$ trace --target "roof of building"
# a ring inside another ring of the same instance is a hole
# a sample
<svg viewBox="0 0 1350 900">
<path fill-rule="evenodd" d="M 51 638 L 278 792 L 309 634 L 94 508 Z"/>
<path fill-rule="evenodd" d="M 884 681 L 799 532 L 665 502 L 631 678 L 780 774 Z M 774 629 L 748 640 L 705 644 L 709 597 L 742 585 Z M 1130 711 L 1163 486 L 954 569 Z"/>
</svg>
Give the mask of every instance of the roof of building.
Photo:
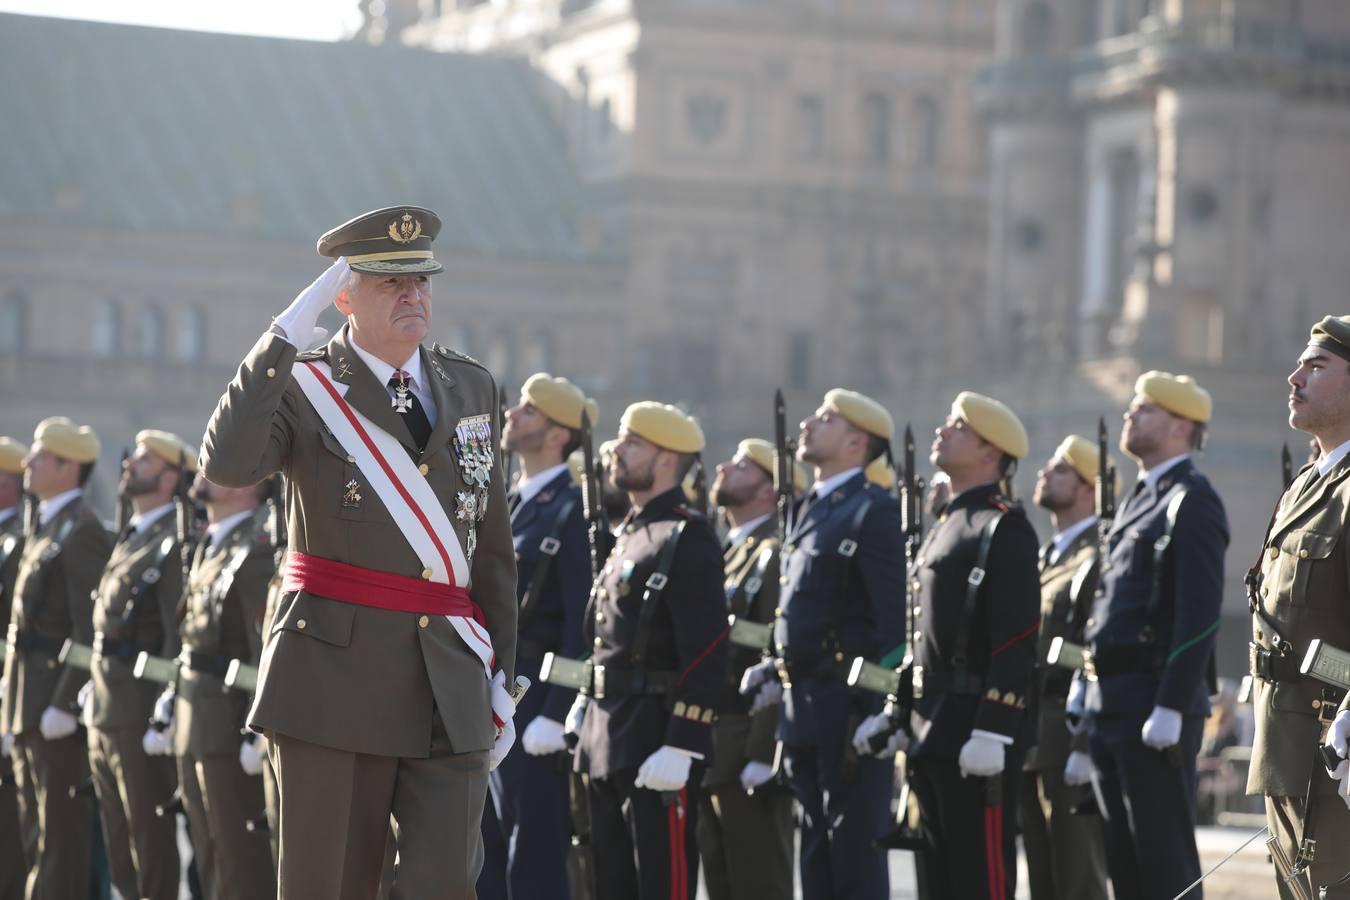
<svg viewBox="0 0 1350 900">
<path fill-rule="evenodd" d="M 387 47 L 225 35 L 0 14 L 0 118 L 7 136 L 0 144 L 0 219 L 86 225 L 141 231 L 309 239 L 365 210 L 402 202 L 429 206 L 445 220 L 437 248 L 484 254 L 556 259 L 582 256 L 579 221 L 588 200 L 563 138 L 528 65 L 518 60 Z"/>
</svg>

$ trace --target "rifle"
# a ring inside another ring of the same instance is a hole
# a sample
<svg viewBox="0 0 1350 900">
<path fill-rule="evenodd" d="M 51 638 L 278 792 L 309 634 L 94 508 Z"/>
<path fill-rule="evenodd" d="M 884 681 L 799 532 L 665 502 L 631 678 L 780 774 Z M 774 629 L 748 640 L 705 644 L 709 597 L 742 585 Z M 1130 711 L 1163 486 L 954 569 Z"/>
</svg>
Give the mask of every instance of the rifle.
<svg viewBox="0 0 1350 900">
<path fill-rule="evenodd" d="M 1285 490 L 1291 485 L 1295 475 L 1291 454 L 1287 442 L 1282 447 L 1281 457 L 1282 473 L 1282 489 Z"/>
<path fill-rule="evenodd" d="M 706 469 L 700 456 L 694 464 L 695 468 L 693 479 L 694 503 L 696 511 L 705 517 L 709 516 L 709 498 L 706 474 Z"/>
<path fill-rule="evenodd" d="M 1096 511 L 1098 518 L 1099 553 L 1102 560 L 1106 559 L 1107 538 L 1116 512 L 1115 481 L 1116 475 L 1115 467 L 1111 464 L 1108 449 L 1108 433 L 1103 416 L 1099 417 L 1098 430 L 1098 445 L 1099 461 L 1095 487 Z"/>
<path fill-rule="evenodd" d="M 587 412 L 583 410 L 581 416 L 581 439 L 583 455 L 583 509 L 587 524 L 593 581 L 599 578 L 602 568 L 610 550 L 611 535 L 604 506 L 599 467 L 595 456 L 592 426 Z"/>
<path fill-rule="evenodd" d="M 116 533 L 120 535 L 130 517 L 130 512 L 127 493 L 125 489 L 121 486 L 120 479 L 125 473 L 127 464 L 130 454 L 127 449 L 123 448 L 119 470 L 119 486 L 115 500 L 114 515 L 114 525 Z"/>
<path fill-rule="evenodd" d="M 774 428 L 775 440 L 775 479 L 780 543 L 785 543 L 789 529 L 793 504 L 795 500 L 791 448 L 787 435 L 785 403 L 781 387 L 775 394 Z"/>
<path fill-rule="evenodd" d="M 502 452 L 505 458 L 503 461 L 505 477 L 504 484 L 507 490 L 512 489 L 514 477 L 514 455 L 502 448 Z M 505 387 L 501 386 L 498 393 L 499 413 L 499 433 L 504 434 L 508 405 L 508 400 Z"/>
</svg>

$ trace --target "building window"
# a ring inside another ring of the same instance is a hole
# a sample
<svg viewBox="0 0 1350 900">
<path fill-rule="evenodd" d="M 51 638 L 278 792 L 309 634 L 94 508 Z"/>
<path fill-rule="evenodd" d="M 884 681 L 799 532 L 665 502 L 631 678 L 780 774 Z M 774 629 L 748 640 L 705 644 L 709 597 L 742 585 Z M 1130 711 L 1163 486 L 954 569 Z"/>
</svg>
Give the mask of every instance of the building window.
<svg viewBox="0 0 1350 900">
<path fill-rule="evenodd" d="M 122 350 L 122 318 L 120 305 L 116 301 L 104 300 L 96 306 L 92 330 L 92 350 L 97 357 L 107 358 L 118 356 Z"/>
<path fill-rule="evenodd" d="M 206 317 L 200 308 L 185 308 L 178 313 L 174 353 L 177 359 L 184 361 L 198 361 L 206 356 Z"/>
<path fill-rule="evenodd" d="M 870 92 L 865 95 L 863 105 L 863 123 L 864 151 L 866 159 L 873 163 L 885 163 L 891 159 L 891 102 L 888 96 L 879 92 Z"/>
<path fill-rule="evenodd" d="M 15 290 L 0 300 L 0 351 L 19 351 L 26 348 L 28 337 L 28 309 L 25 297 Z"/>
<path fill-rule="evenodd" d="M 810 332 L 796 332 L 789 335 L 788 362 L 788 382 L 790 387 L 794 389 L 808 389 L 811 385 L 810 359 L 811 337 Z"/>
<path fill-rule="evenodd" d="M 1053 13 L 1048 4 L 1044 2 L 1032 2 L 1024 9 L 1021 25 L 1021 39 L 1023 54 L 1029 56 L 1045 56 L 1049 54 L 1053 39 Z"/>
<path fill-rule="evenodd" d="M 157 306 L 147 305 L 140 308 L 137 317 L 136 326 L 132 336 L 133 342 L 132 350 L 135 358 L 143 360 L 155 360 L 161 356 L 163 347 L 163 314 Z"/>
<path fill-rule="evenodd" d="M 937 100 L 929 96 L 921 96 L 915 103 L 916 135 L 916 162 L 923 166 L 935 166 L 939 161 L 941 126 L 941 110 Z"/>
<path fill-rule="evenodd" d="M 818 95 L 804 94 L 796 97 L 793 105 L 792 118 L 792 130 L 790 146 L 795 157 L 804 160 L 818 160 L 824 155 L 824 113 L 822 100 Z"/>
</svg>

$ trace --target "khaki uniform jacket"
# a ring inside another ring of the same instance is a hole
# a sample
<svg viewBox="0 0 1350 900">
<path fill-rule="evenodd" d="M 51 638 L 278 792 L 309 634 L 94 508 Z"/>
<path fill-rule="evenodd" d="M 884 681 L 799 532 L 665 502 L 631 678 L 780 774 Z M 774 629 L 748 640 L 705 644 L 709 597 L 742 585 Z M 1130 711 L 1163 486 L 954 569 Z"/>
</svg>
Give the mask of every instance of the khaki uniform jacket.
<svg viewBox="0 0 1350 900">
<path fill-rule="evenodd" d="M 712 730 L 713 760 L 704 777 L 704 786 L 739 785 L 739 774 L 749 760 L 772 764 L 775 753 L 780 704 L 774 704 L 751 716 L 747 715 L 752 698 L 741 697 L 737 689 L 743 671 L 761 660 L 754 651 L 728 643 L 727 701 Z M 725 587 L 729 614 L 759 623 L 772 623 L 779 596 L 780 552 L 777 517 L 772 514 L 749 535 L 725 552 Z"/>
<path fill-rule="evenodd" d="M 1096 583 L 1095 568 L 1090 577 L 1079 573 L 1097 557 L 1097 529 L 1094 525 L 1076 537 L 1053 564 L 1044 564 L 1041 569 L 1041 619 L 1034 676 L 1035 688 L 1033 702 L 1037 711 L 1036 743 L 1028 754 L 1024 769 L 1028 771 L 1062 771 L 1070 751 L 1088 752 L 1089 737 L 1085 728 L 1078 736 L 1070 735 L 1065 722 L 1065 701 L 1072 672 L 1061 667 L 1050 667 L 1046 661 L 1051 643 L 1057 637 L 1081 645 L 1086 618 L 1091 609 Z M 1068 622 L 1070 610 L 1074 613 L 1072 625 Z"/>
<path fill-rule="evenodd" d="M 67 638 L 86 645 L 92 643 L 92 594 L 111 552 L 112 538 L 82 496 L 59 509 L 25 544 L 14 589 L 9 630 L 11 647 L 5 662 L 6 692 L 0 712 L 0 726 L 17 735 L 37 728 L 43 711 L 49 706 L 76 714 L 78 693 L 89 673 L 62 665 L 58 660 L 60 646 Z M 45 646 L 15 651 L 13 636 L 20 630 L 37 636 Z"/>
<path fill-rule="evenodd" d="M 262 656 L 259 688 L 248 724 L 259 731 L 274 730 L 305 741 L 352 752 L 423 758 L 429 754 L 434 711 L 438 710 L 455 753 L 488 750 L 496 740 L 482 664 L 444 617 L 383 610 L 327 599 L 305 592 L 287 592 L 279 601 Z M 266 333 L 251 350 L 218 405 L 205 435 L 202 462 L 206 477 L 219 484 L 251 485 L 279 470 L 286 476 L 289 547 L 293 551 L 413 578 L 422 576 L 423 565 L 362 473 L 331 434 L 290 375 L 297 349 L 276 335 Z M 499 439 L 496 386 L 490 374 L 477 362 L 439 347 L 421 350 L 423 369 L 437 407 L 433 430 L 425 451 L 418 454 L 403 419 L 393 411 L 386 386 L 379 383 L 351 347 L 346 326 L 326 347 L 306 355 L 328 360 L 334 381 L 347 385 L 346 402 L 403 442 L 446 509 L 462 547 L 467 545 L 468 523 L 456 517 L 456 492 L 471 490 L 452 449 L 457 423 L 463 418 L 488 414 L 495 448 Z M 471 595 L 482 610 L 499 667 L 511 682 L 514 670 L 516 618 L 515 560 L 499 455 L 492 464 L 485 520 L 479 522 L 477 551 L 471 562 Z"/>
<path fill-rule="evenodd" d="M 1281 498 L 1271 526 L 1263 543 L 1257 597 L 1264 615 L 1274 622 L 1280 636 L 1294 646 L 1287 658 L 1295 672 L 1314 637 L 1344 650 L 1350 650 L 1350 552 L 1346 542 L 1350 517 L 1350 460 L 1348 456 L 1320 479 L 1314 466 L 1305 467 Z M 1255 732 L 1247 788 L 1249 794 L 1304 797 L 1314 751 L 1320 740 L 1319 710 L 1324 684 L 1317 680 L 1298 676 L 1274 684 L 1254 678 L 1253 693 Z M 1268 627 L 1258 615 L 1253 615 L 1253 641 L 1267 650 L 1272 646 Z"/>
<path fill-rule="evenodd" d="M 204 536 L 194 551 L 181 625 L 183 649 L 225 663 L 236 658 L 249 665 L 258 664 L 262 649 L 262 624 L 269 584 L 274 572 L 274 559 L 261 512 L 236 524 L 213 548 Z M 251 696 L 241 691 L 226 688 L 221 674 L 192 670 L 185 665 L 180 671 L 174 717 L 174 751 L 176 755 L 237 754 Z"/>
<path fill-rule="evenodd" d="M 92 691 L 89 711 L 91 724 L 100 729 L 147 725 L 162 685 L 134 678 L 135 659 L 140 651 L 167 658 L 177 656 L 176 610 L 182 593 L 182 571 L 180 550 L 176 534 L 176 515 L 171 510 L 144 530 L 116 543 L 96 590 L 93 612 L 96 650 L 103 649 L 91 666 Z M 107 652 L 107 642 L 128 642 L 133 645 L 126 653 Z"/>
</svg>

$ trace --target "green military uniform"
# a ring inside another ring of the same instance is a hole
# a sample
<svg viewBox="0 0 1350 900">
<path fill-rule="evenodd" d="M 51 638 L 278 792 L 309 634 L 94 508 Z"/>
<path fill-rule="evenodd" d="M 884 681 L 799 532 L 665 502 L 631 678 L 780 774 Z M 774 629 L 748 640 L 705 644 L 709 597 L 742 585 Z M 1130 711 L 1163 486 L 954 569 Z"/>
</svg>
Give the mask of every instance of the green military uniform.
<svg viewBox="0 0 1350 900">
<path fill-rule="evenodd" d="M 25 842 L 25 833 L 20 824 L 18 796 L 14 777 L 12 760 L 7 756 L 0 760 L 0 900 L 21 900 L 28 868 L 25 855 L 34 851 L 36 836 Z M 0 633 L 7 632 L 10 614 L 12 592 L 23 547 L 23 510 L 22 505 L 9 509 L 9 515 L 0 524 Z M 21 461 L 26 449 L 17 455 Z"/>
<path fill-rule="evenodd" d="M 171 658 L 177 653 L 176 609 L 181 593 L 182 577 L 180 547 L 176 537 L 176 519 L 172 507 L 141 529 L 129 526 L 116 544 L 96 590 L 93 614 L 94 656 L 91 668 L 92 691 L 86 713 L 90 766 L 98 799 L 112 882 L 125 897 L 177 899 L 180 874 L 175 818 L 155 816 L 155 806 L 166 801 L 174 791 L 176 778 L 171 758 L 146 755 L 141 739 L 154 708 L 159 685 L 134 678 L 134 665 L 140 651 Z"/>
<path fill-rule="evenodd" d="M 67 638 L 86 645 L 92 643 L 92 594 L 111 551 L 112 538 L 82 496 L 75 498 L 47 518 L 25 544 L 15 585 L 7 641 L 9 649 L 5 664 L 6 689 L 0 726 L 14 734 L 13 756 L 23 828 L 39 834 L 27 881 L 28 898 L 73 898 L 87 892 L 89 886 L 93 807 L 87 794 L 71 798 L 70 790 L 84 783 L 90 774 L 85 735 L 78 732 L 50 741 L 41 735 L 39 724 L 48 706 L 78 716 L 77 695 L 88 673 L 61 664 L 57 658 Z"/>
<path fill-rule="evenodd" d="M 1056 636 L 1081 645 L 1084 625 L 1096 587 L 1097 529 L 1095 520 L 1056 555 L 1051 544 L 1041 551 L 1041 619 L 1034 675 L 1036 694 L 1032 704 L 1037 713 L 1036 741 L 1025 760 L 1020 813 L 1033 900 L 1050 900 L 1057 897 L 1090 900 L 1107 897 L 1104 845 L 1098 816 L 1072 816 L 1073 806 L 1091 798 L 1090 788 L 1072 788 L 1064 782 L 1064 767 L 1071 751 L 1089 753 L 1089 740 L 1086 729 L 1072 736 L 1066 725 L 1065 706 L 1072 670 L 1047 666 L 1049 648 Z"/>
<path fill-rule="evenodd" d="M 269 842 L 273 858 L 274 867 L 279 864 L 279 822 L 280 796 L 277 786 L 275 770 L 269 754 L 264 756 L 263 783 L 265 808 Z M 282 584 L 284 566 L 278 565 L 268 586 L 266 602 L 262 621 L 261 634 L 265 638 L 270 632 L 277 605 L 283 593 Z"/>
<path fill-rule="evenodd" d="M 271 547 L 259 514 L 251 514 L 203 538 L 194 552 L 181 624 L 182 654 L 174 716 L 174 747 L 180 781 L 184 784 L 184 803 L 198 853 L 199 872 L 212 900 L 247 899 L 271 896 L 276 888 L 270 846 L 261 834 L 248 832 L 247 822 L 263 814 L 264 798 L 261 778 L 246 774 L 238 760 L 250 695 L 224 686 L 224 677 L 232 659 L 256 666 L 261 652 L 261 623 L 274 564 Z"/>
<path fill-rule="evenodd" d="M 749 761 L 773 764 L 780 706 L 776 704 L 749 715 L 749 698 L 743 698 L 734 690 L 744 670 L 760 661 L 758 655 L 746 648 L 729 647 L 728 701 L 712 729 L 713 760 L 705 773 L 698 822 L 697 840 L 704 865 L 704 878 L 711 900 L 738 898 L 790 898 L 792 894 L 792 865 L 793 830 L 791 795 L 781 786 L 770 782 L 748 795 L 738 777 Z M 772 623 L 778 602 L 780 565 L 777 518 L 770 516 L 741 540 L 728 547 L 724 555 L 725 586 L 730 614 L 758 623 Z"/>
</svg>

